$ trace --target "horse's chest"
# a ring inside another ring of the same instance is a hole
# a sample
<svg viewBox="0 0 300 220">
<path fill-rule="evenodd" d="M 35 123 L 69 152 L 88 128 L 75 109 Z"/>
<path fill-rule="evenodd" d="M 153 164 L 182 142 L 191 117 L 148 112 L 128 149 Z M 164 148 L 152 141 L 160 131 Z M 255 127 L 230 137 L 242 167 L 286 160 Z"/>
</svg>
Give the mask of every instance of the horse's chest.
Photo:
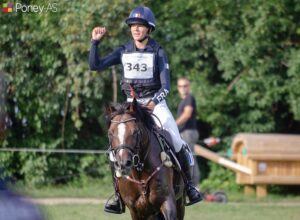
<svg viewBox="0 0 300 220">
<path fill-rule="evenodd" d="M 132 208 L 140 210 L 146 212 L 153 212 L 156 210 L 157 206 L 161 206 L 158 204 L 162 204 L 165 199 L 164 197 L 160 196 L 155 192 L 150 192 L 149 194 L 145 195 L 142 194 L 134 201 L 129 202 L 131 203 Z"/>
<path fill-rule="evenodd" d="M 150 184 L 149 186 L 145 187 L 139 185 L 129 184 L 124 184 L 125 187 L 126 185 L 126 191 L 125 189 L 121 190 L 124 202 L 129 206 L 134 208 L 141 209 L 149 210 L 149 207 L 162 203 L 166 198 L 168 194 L 167 185 L 166 186 L 164 182 L 159 181 L 155 181 L 155 184 Z"/>
</svg>

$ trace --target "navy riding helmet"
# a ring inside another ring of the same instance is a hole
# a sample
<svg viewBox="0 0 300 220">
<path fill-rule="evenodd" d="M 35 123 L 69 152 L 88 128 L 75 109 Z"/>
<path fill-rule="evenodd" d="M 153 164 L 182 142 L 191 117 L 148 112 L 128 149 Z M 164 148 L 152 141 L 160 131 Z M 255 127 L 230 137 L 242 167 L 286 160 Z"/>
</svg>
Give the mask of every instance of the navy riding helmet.
<svg viewBox="0 0 300 220">
<path fill-rule="evenodd" d="M 139 6 L 132 10 L 129 16 L 125 21 L 126 24 L 130 26 L 130 25 L 135 24 L 142 24 L 147 26 L 151 28 L 153 32 L 155 29 L 155 18 L 153 13 L 150 8 L 143 6 Z"/>
</svg>

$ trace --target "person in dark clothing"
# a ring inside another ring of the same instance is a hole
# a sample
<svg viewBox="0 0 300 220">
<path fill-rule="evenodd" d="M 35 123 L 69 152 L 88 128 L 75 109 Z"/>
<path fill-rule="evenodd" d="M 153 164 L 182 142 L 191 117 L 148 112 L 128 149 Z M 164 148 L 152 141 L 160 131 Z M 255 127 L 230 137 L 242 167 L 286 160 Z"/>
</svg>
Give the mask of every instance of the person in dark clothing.
<svg viewBox="0 0 300 220">
<path fill-rule="evenodd" d="M 125 22 L 129 26 L 133 40 L 118 48 L 105 57 L 99 58 L 98 47 L 101 43 L 102 39 L 106 32 L 106 27 L 95 27 L 92 32 L 92 39 L 89 57 L 90 70 L 103 70 L 110 66 L 114 65 L 121 64 L 123 68 L 123 72 L 121 82 L 121 87 L 123 94 L 125 94 L 130 103 L 135 97 L 139 103 L 147 107 L 158 117 L 154 119 L 158 126 L 162 125 L 170 134 L 178 159 L 187 178 L 186 185 L 186 190 L 189 201 L 189 205 L 193 204 L 202 200 L 201 195 L 193 185 L 190 170 L 190 161 L 194 159 L 190 155 L 189 148 L 185 142 L 181 139 L 176 123 L 168 107 L 165 99 L 169 93 L 170 87 L 170 76 L 168 59 L 165 52 L 156 41 L 150 38 L 150 34 L 156 29 L 154 13 L 147 7 L 137 6 L 130 14 Z M 104 210 L 108 212 L 120 214 L 124 212 L 125 208 L 121 197 L 118 192 L 114 168 L 114 155 L 110 154 L 112 172 L 115 189 L 115 195 L 112 200 L 107 202 Z"/>
<path fill-rule="evenodd" d="M 191 93 L 190 86 L 190 82 L 186 77 L 182 77 L 177 80 L 177 87 L 181 100 L 178 106 L 177 111 L 177 115 L 176 124 L 178 125 L 180 133 L 182 138 L 191 148 L 192 152 L 194 152 L 194 146 L 197 142 L 199 136 L 197 128 L 196 113 L 196 101 L 194 97 Z M 200 171 L 197 162 L 193 167 L 193 181 L 194 185 L 198 185 L 200 178 Z M 197 161 L 195 157 L 195 161 Z"/>
</svg>

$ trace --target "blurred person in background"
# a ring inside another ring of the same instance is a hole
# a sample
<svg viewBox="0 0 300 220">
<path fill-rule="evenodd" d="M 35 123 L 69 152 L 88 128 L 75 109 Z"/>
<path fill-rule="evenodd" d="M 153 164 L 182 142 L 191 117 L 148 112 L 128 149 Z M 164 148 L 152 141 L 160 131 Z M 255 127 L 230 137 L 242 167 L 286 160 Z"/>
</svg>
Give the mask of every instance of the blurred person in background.
<svg viewBox="0 0 300 220">
<path fill-rule="evenodd" d="M 185 77 L 182 77 L 177 80 L 177 87 L 181 100 L 177 108 L 177 115 L 176 124 L 177 124 L 182 138 L 190 147 L 193 153 L 194 151 L 194 145 L 197 143 L 199 136 L 197 128 L 196 114 L 196 102 L 194 96 L 191 94 L 190 83 L 189 79 Z M 197 186 L 199 182 L 200 178 L 200 171 L 197 163 L 196 156 L 194 159 L 196 162 L 193 168 L 193 183 Z"/>
</svg>

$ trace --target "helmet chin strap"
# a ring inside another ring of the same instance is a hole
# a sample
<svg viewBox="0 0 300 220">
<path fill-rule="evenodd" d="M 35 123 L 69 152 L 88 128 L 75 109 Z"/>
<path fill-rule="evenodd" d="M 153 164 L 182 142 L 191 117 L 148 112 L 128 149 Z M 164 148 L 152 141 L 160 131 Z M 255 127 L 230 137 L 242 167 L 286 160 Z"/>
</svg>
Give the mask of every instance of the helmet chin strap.
<svg viewBox="0 0 300 220">
<path fill-rule="evenodd" d="M 141 43 L 145 41 L 145 40 L 149 38 L 149 37 L 148 33 L 147 35 L 142 38 L 143 39 L 137 40 L 137 41 Z"/>
</svg>

